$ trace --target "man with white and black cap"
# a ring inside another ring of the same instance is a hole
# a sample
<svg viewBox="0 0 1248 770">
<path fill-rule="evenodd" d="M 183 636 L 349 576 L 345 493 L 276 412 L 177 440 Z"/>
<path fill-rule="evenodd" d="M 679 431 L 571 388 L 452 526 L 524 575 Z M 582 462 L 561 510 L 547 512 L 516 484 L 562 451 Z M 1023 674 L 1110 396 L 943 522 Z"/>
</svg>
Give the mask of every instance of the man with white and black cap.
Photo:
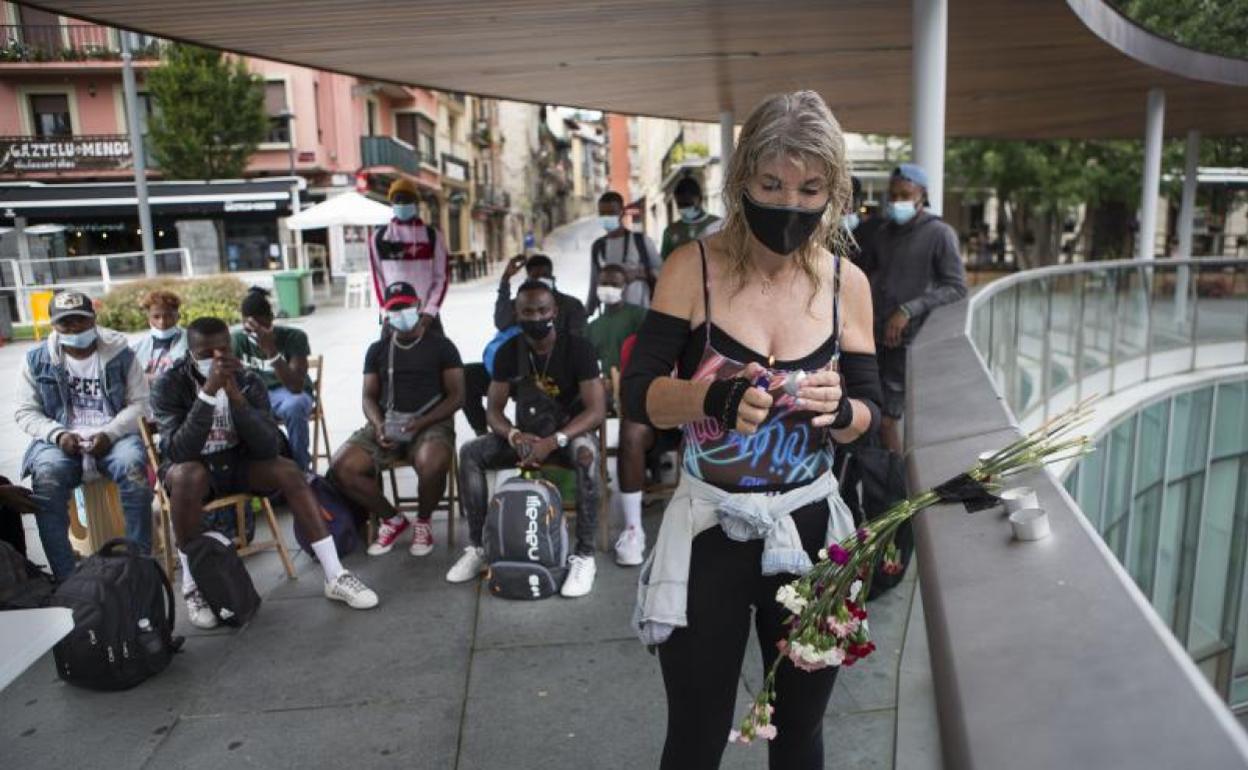
<svg viewBox="0 0 1248 770">
<path fill-rule="evenodd" d="M 26 353 L 19 381 L 15 419 L 19 427 L 34 439 L 23 458 L 22 476 L 32 476 L 32 487 L 39 510 L 36 516 L 41 542 L 54 576 L 66 578 L 74 568 L 74 555 L 68 539 L 68 501 L 75 487 L 99 475 L 112 479 L 118 485 L 126 526 L 126 536 L 138 543 L 145 553 L 151 550 L 151 489 L 148 484 L 146 455 L 138 434 L 138 420 L 145 414 L 149 388 L 142 370 L 123 333 L 97 327 L 91 298 L 79 292 L 63 291 L 53 296 L 48 309 L 53 330 L 44 344 Z"/>
<path fill-rule="evenodd" d="M 900 434 L 897 424 L 904 412 L 906 358 L 907 348 L 929 313 L 937 307 L 956 301 L 966 295 L 966 281 L 956 233 L 949 225 L 927 209 L 927 174 L 920 165 L 904 162 L 891 173 L 886 224 L 876 229 L 864 245 L 860 264 L 871 283 L 875 323 L 875 336 L 883 394 L 881 434 L 887 447 L 894 452 L 901 452 Z"/>
</svg>

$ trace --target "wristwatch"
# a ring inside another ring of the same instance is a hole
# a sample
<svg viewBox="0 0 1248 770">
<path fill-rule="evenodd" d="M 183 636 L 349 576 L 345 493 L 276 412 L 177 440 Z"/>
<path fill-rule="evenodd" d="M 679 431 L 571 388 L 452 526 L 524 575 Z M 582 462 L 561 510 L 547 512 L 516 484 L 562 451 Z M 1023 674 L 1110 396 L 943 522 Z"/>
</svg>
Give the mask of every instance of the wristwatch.
<svg viewBox="0 0 1248 770">
<path fill-rule="evenodd" d="M 568 446 L 570 439 L 564 432 L 556 432 L 554 435 L 558 448 L 565 448 Z"/>
</svg>

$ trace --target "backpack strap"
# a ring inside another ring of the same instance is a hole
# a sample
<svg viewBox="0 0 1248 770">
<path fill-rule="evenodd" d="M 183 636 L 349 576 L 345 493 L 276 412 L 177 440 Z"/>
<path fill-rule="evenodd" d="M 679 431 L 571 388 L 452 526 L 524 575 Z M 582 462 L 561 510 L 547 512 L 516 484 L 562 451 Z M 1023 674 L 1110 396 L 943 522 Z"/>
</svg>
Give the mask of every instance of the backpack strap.
<svg viewBox="0 0 1248 770">
<path fill-rule="evenodd" d="M 639 254 L 639 258 L 646 276 L 646 281 L 652 290 L 656 282 L 652 267 L 649 260 L 649 255 L 645 245 L 645 237 L 643 233 L 633 231 L 631 234 Z"/>
</svg>

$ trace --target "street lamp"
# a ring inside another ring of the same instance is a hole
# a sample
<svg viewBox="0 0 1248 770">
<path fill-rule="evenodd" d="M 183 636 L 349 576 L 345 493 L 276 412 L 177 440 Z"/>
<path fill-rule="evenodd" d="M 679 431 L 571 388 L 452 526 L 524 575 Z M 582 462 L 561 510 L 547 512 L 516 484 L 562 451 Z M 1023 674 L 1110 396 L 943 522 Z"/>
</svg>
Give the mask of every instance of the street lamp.
<svg viewBox="0 0 1248 770">
<path fill-rule="evenodd" d="M 292 215 L 300 212 L 300 202 L 299 187 L 295 168 L 296 156 L 294 126 L 294 113 L 288 108 L 282 111 L 277 117 L 285 121 L 287 132 L 289 174 L 291 178 L 291 207 Z M 300 230 L 293 230 L 292 235 L 296 252 L 296 268 L 303 268 L 302 239 Z"/>
</svg>

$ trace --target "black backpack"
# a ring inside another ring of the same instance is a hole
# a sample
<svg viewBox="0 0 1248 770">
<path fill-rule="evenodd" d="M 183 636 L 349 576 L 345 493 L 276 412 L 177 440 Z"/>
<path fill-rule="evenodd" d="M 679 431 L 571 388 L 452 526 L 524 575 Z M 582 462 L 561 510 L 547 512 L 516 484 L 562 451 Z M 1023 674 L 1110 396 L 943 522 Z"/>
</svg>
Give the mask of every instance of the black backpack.
<svg viewBox="0 0 1248 770">
<path fill-rule="evenodd" d="M 221 622 L 235 626 L 242 626 L 254 617 L 260 606 L 261 600 L 246 569 L 232 544 L 224 542 L 224 538 L 213 532 L 199 536 L 187 543 L 183 550 L 186 555 L 192 577 L 206 602 Z"/>
<path fill-rule="evenodd" d="M 519 599 L 543 599 L 558 592 L 567 574 L 568 536 L 559 489 L 549 481 L 527 474 L 521 477 L 509 479 L 499 487 L 490 502 L 483 530 L 483 545 L 489 566 L 488 583 L 491 593 L 504 598 Z"/>
<path fill-rule="evenodd" d="M 72 609 L 75 628 L 53 648 L 58 676 L 70 684 L 97 690 L 120 690 L 132 687 L 165 669 L 184 640 L 172 635 L 175 613 L 173 591 L 163 571 L 154 559 L 142 555 L 137 543 L 120 538 L 106 542 L 97 554 L 82 561 L 71 575 L 56 588 L 49 605 Z"/>
<path fill-rule="evenodd" d="M 33 609 L 45 606 L 54 589 L 55 583 L 51 577 L 23 556 L 9 543 L 0 540 L 0 610 Z"/>
</svg>

